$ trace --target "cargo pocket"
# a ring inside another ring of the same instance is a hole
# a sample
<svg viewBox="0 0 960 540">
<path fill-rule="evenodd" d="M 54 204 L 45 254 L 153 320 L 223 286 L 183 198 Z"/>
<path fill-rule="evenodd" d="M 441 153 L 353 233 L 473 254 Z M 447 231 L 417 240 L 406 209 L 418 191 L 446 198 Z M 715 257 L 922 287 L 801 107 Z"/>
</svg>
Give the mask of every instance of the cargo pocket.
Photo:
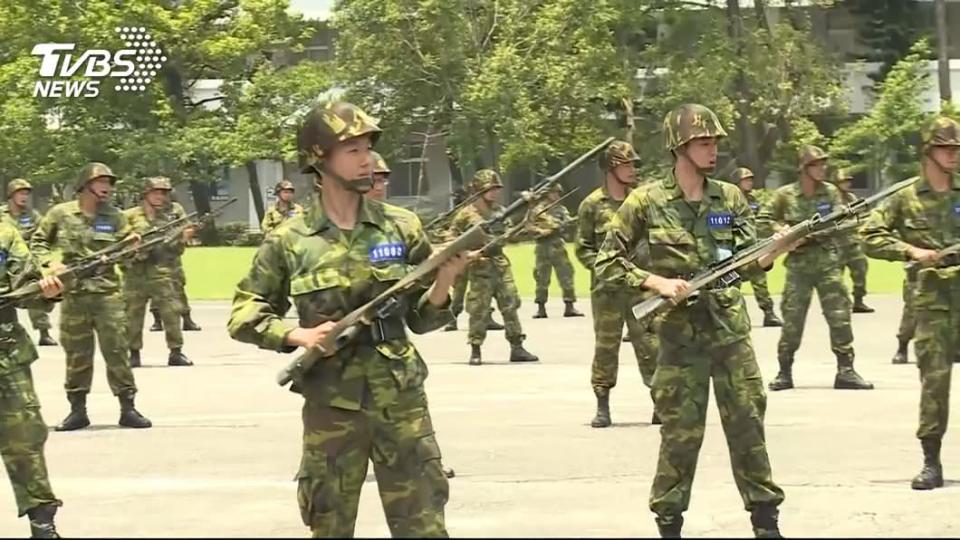
<svg viewBox="0 0 960 540">
<path fill-rule="evenodd" d="M 337 480 L 331 473 L 333 468 L 327 463 L 327 456 L 319 452 L 315 453 L 311 452 L 302 457 L 300 468 L 296 476 L 298 484 L 297 493 L 298 503 L 303 523 L 312 529 L 321 530 L 325 529 L 335 522 L 338 492 L 336 484 Z"/>
<path fill-rule="evenodd" d="M 425 484 L 426 494 L 425 504 L 436 513 L 442 511 L 449 498 L 449 483 L 442 470 L 441 453 L 435 435 L 431 433 L 418 439 L 416 446 L 416 454 Z"/>
<path fill-rule="evenodd" d="M 342 315 L 341 310 L 345 303 L 342 292 L 350 286 L 350 281 L 341 274 L 338 268 L 322 268 L 312 272 L 294 277 L 290 283 L 290 295 L 293 299 L 298 311 L 301 315 L 301 325 L 308 327 L 314 326 L 325 321 L 338 319 Z"/>
</svg>

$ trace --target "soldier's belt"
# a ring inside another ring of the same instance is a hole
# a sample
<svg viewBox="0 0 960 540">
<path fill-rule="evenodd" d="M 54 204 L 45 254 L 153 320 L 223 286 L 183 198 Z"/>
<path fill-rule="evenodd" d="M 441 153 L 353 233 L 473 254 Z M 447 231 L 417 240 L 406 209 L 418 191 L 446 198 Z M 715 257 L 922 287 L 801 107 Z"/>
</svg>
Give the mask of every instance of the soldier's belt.
<svg viewBox="0 0 960 540">
<path fill-rule="evenodd" d="M 407 336 L 403 319 L 399 317 L 375 318 L 368 329 L 360 332 L 357 337 L 356 343 L 368 345 L 375 345 L 382 342 L 394 340 L 406 339 Z"/>
</svg>

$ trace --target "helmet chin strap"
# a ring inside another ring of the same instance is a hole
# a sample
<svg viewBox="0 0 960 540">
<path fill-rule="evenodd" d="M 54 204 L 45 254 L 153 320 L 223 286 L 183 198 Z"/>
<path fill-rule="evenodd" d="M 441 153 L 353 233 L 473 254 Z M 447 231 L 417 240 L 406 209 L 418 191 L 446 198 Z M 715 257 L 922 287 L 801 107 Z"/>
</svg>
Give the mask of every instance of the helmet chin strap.
<svg viewBox="0 0 960 540">
<path fill-rule="evenodd" d="M 361 195 L 365 194 L 371 190 L 373 186 L 373 179 L 372 175 L 350 181 L 323 165 L 316 169 L 322 175 L 331 178 L 339 185 L 346 190 L 354 192 Z"/>
</svg>

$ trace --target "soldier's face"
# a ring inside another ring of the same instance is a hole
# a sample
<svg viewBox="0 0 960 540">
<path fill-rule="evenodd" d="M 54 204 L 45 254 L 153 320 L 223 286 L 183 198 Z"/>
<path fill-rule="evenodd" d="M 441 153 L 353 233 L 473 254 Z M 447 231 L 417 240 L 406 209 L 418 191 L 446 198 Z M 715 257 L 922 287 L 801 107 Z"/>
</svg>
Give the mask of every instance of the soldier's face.
<svg viewBox="0 0 960 540">
<path fill-rule="evenodd" d="M 688 158 L 699 171 L 713 171 L 716 166 L 718 149 L 717 148 L 717 138 L 709 137 L 695 139 L 686 144 L 686 153 Z"/>
<path fill-rule="evenodd" d="M 14 205 L 21 208 L 26 207 L 29 199 L 30 191 L 25 189 L 21 189 L 13 193 L 11 197 L 11 200 Z"/>
<path fill-rule="evenodd" d="M 482 198 L 488 203 L 495 203 L 499 201 L 502 189 L 503 188 L 495 187 L 485 192 Z"/>
<path fill-rule="evenodd" d="M 87 184 L 87 189 L 101 202 L 105 202 L 109 200 L 113 191 L 113 187 L 110 178 L 101 176 L 94 179 Z"/>
<path fill-rule="evenodd" d="M 162 207 L 169 201 L 169 192 L 166 190 L 155 189 L 148 192 L 145 196 L 147 202 L 150 206 L 157 207 Z"/>
<path fill-rule="evenodd" d="M 739 186 L 742 192 L 748 193 L 753 190 L 754 185 L 754 181 L 753 177 L 748 177 L 740 180 L 739 182 Z"/>
<path fill-rule="evenodd" d="M 367 195 L 372 199 L 379 200 L 385 200 L 387 192 L 387 186 L 389 185 L 388 174 L 376 173 L 373 176 L 373 186 Z"/>
<path fill-rule="evenodd" d="M 348 182 L 356 182 L 367 185 L 363 192 L 368 191 L 372 182 L 372 173 L 374 164 L 371 152 L 371 140 L 369 134 L 349 139 L 338 144 L 332 149 L 326 160 L 326 168 Z"/>
<path fill-rule="evenodd" d="M 279 191 L 278 198 L 285 203 L 288 203 L 292 201 L 294 197 L 295 191 L 291 189 L 283 189 Z"/>
<path fill-rule="evenodd" d="M 945 170 L 951 172 L 956 172 L 960 166 L 960 147 L 947 146 L 933 147 L 930 152 L 930 156 Z"/>
<path fill-rule="evenodd" d="M 806 168 L 806 174 L 812 179 L 818 182 L 823 182 L 827 176 L 827 160 L 820 160 L 810 163 Z"/>
<path fill-rule="evenodd" d="M 622 183 L 632 185 L 636 183 L 636 168 L 634 162 L 623 163 L 618 165 L 612 169 L 614 176 Z"/>
</svg>

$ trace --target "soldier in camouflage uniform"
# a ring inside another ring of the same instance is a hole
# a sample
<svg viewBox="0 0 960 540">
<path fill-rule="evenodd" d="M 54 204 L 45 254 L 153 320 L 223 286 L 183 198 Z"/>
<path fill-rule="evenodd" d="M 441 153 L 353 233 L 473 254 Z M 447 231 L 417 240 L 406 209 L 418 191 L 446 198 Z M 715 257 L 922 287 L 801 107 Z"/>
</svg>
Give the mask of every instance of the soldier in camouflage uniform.
<svg viewBox="0 0 960 540">
<path fill-rule="evenodd" d="M 127 329 L 124 300 L 120 288 L 120 277 L 115 267 L 102 267 L 97 274 L 81 281 L 65 293 L 60 312 L 60 337 L 66 358 L 66 392 L 72 411 L 56 429 L 61 432 L 85 428 L 90 424 L 86 409 L 86 398 L 92 384 L 95 334 L 106 364 L 108 381 L 112 392 L 119 398 L 121 410 L 119 424 L 126 427 L 147 428 L 152 424 L 135 409 L 134 397 L 137 390 L 129 363 Z M 109 203 L 116 177 L 105 164 L 93 162 L 83 167 L 78 176 L 76 200 L 56 205 L 47 212 L 31 239 L 30 246 L 40 263 L 51 271 L 56 272 L 134 233 L 123 213 Z M 54 250 L 62 253 L 62 263 L 53 259 Z"/>
<path fill-rule="evenodd" d="M 42 216 L 39 212 L 29 206 L 29 197 L 33 187 L 27 180 L 18 178 L 9 182 L 6 191 L 8 203 L 0 212 L 10 220 L 18 229 L 24 239 L 28 240 L 39 223 Z M 51 337 L 50 332 L 51 325 L 48 313 L 41 309 L 27 309 L 28 316 L 34 329 L 38 331 L 39 335 L 38 346 L 56 346 L 57 342 Z"/>
<path fill-rule="evenodd" d="M 182 353 L 183 339 L 180 324 L 182 307 L 179 303 L 179 284 L 175 276 L 186 242 L 192 237 L 193 229 L 188 227 L 184 231 L 182 239 L 153 249 L 146 253 L 139 253 L 124 266 L 124 293 L 126 308 L 131 367 L 140 367 L 143 342 L 143 328 L 145 311 L 148 300 L 157 308 L 163 321 L 166 343 L 169 350 L 168 366 L 191 366 L 192 362 Z M 187 214 L 179 203 L 171 202 L 169 198 L 172 187 L 169 177 L 153 177 L 147 179 L 144 186 L 143 204 L 124 211 L 125 215 L 133 231 L 140 234 L 182 218 Z"/>
<path fill-rule="evenodd" d="M 960 124 L 946 117 L 939 117 L 924 131 L 921 164 L 922 177 L 917 178 L 914 185 L 891 196 L 872 212 L 863 230 L 866 251 L 869 256 L 888 260 L 915 261 L 922 266 L 918 273 L 918 287 L 913 299 L 916 312 L 916 351 L 921 383 L 919 426 L 917 431 L 924 457 L 923 469 L 911 482 L 912 489 L 926 490 L 943 487 L 943 473 L 940 459 L 941 441 L 947 429 L 952 365 L 960 345 L 960 256 L 941 257 L 937 252 L 960 242 L 960 179 L 955 174 L 960 166 Z"/>
<path fill-rule="evenodd" d="M 569 258 L 563 236 L 564 230 L 575 221 L 571 217 L 567 208 L 561 205 L 555 206 L 548 211 L 539 213 L 547 206 L 560 198 L 564 187 L 556 183 L 550 193 L 539 203 L 534 205 L 528 209 L 529 218 L 525 227 L 535 238 L 535 265 L 533 273 L 536 286 L 535 299 L 538 309 L 533 319 L 547 318 L 546 305 L 552 273 L 556 270 L 557 278 L 562 290 L 565 306 L 564 317 L 584 317 L 575 307 L 574 270 Z"/>
<path fill-rule="evenodd" d="M 441 469 L 440 452 L 432 425 L 423 384 L 428 367 L 406 335 L 405 325 L 418 334 L 439 328 L 450 319 L 448 290 L 467 260 L 459 255 L 438 270 L 435 283 L 416 288 L 400 299 L 400 309 L 374 326 L 365 326 L 352 342 L 315 366 L 295 389 L 305 397 L 303 412 L 303 452 L 298 477 L 298 498 L 302 519 L 316 537 L 353 537 L 361 491 L 371 459 L 390 532 L 395 537 L 445 537 L 444 507 L 448 499 L 448 483 Z M 372 186 L 373 161 L 368 150 L 381 131 L 370 117 L 351 104 L 336 102 L 318 105 L 307 115 L 298 137 L 301 172 L 314 174 L 320 189 L 305 213 L 264 239 L 250 270 L 237 286 L 228 327 L 231 337 L 270 350 L 288 352 L 318 345 L 337 320 L 388 288 L 431 255 L 430 243 L 416 215 L 404 209 L 362 197 Z M 292 326 L 283 319 L 291 296 L 299 316 L 299 326 Z"/>
<path fill-rule="evenodd" d="M 853 284 L 853 300 L 852 313 L 874 313 L 874 309 L 866 305 L 863 301 L 866 291 L 868 264 L 867 257 L 863 254 L 862 241 L 859 231 L 854 229 L 837 236 L 837 241 L 840 252 L 841 271 L 845 268 L 849 269 Z M 839 190 L 844 204 L 853 204 L 859 199 L 851 190 L 853 177 L 847 169 L 838 169 L 834 176 L 834 183 Z"/>
<path fill-rule="evenodd" d="M 192 312 L 185 289 L 185 272 L 183 267 L 182 260 L 178 258 L 175 266 L 173 277 L 176 287 L 178 304 L 181 308 L 180 318 L 182 319 L 182 331 L 199 331 L 203 329 L 192 319 L 191 312 Z M 151 302 L 150 307 L 150 312 L 153 319 L 153 323 L 149 329 L 152 332 L 164 331 L 164 329 L 159 310 Z"/>
<path fill-rule="evenodd" d="M 261 223 L 261 228 L 265 236 L 276 229 L 284 222 L 303 213 L 303 207 L 294 202 L 295 190 L 293 183 L 288 180 L 282 180 L 275 185 L 274 194 L 277 198 L 276 204 L 266 212 Z"/>
<path fill-rule="evenodd" d="M 770 389 L 776 391 L 794 388 L 792 369 L 795 354 L 801 342 L 812 294 L 816 290 L 830 333 L 831 347 L 838 365 L 833 388 L 865 390 L 873 388 L 873 384 L 863 380 L 853 367 L 854 356 L 850 298 L 843 280 L 837 237 L 843 233 L 829 232 L 815 237 L 809 237 L 785 259 L 786 281 L 782 301 L 784 324 L 778 346 L 779 373 L 769 384 Z M 798 182 L 779 188 L 767 208 L 760 215 L 781 227 L 793 226 L 816 214 L 827 215 L 844 202 L 837 188 L 826 182 L 828 154 L 818 147 L 806 146 L 800 150 L 799 161 L 800 178 Z"/>
<path fill-rule="evenodd" d="M 760 210 L 769 202 L 771 195 L 768 190 L 754 189 L 754 174 L 749 168 L 741 167 L 734 171 L 731 177 L 731 181 L 738 186 L 746 199 L 755 218 L 760 214 Z M 748 276 L 757 303 L 764 314 L 763 327 L 782 327 L 783 323 L 776 313 L 773 301 L 769 291 L 765 272 L 755 272 Z M 758 238 L 769 238 L 773 233 L 771 224 L 762 220 L 755 222 Z"/>
<path fill-rule="evenodd" d="M 905 269 L 905 275 L 902 288 L 902 295 L 903 305 L 900 324 L 897 335 L 898 341 L 898 348 L 892 360 L 892 364 L 907 364 L 909 360 L 908 357 L 908 350 L 909 342 L 914 339 L 917 324 L 914 306 L 914 299 L 918 283 L 918 272 L 910 266 Z"/>
<path fill-rule="evenodd" d="M 698 296 L 657 317 L 660 343 L 657 366 L 651 385 L 657 414 L 662 418 L 660 455 L 649 501 L 662 537 L 680 537 L 684 513 L 688 509 L 691 489 L 704 432 L 711 378 L 732 463 L 733 475 L 757 537 L 779 537 L 778 508 L 785 495 L 773 481 L 764 436 L 765 393 L 750 336 L 750 323 L 743 295 L 737 287 L 717 284 L 700 290 Z M 629 194 L 614 217 L 596 260 L 597 278 L 603 282 L 622 283 L 637 291 L 647 290 L 671 299 L 690 287 L 685 278 L 756 243 L 753 213 L 737 187 L 706 177 L 716 166 L 717 140 L 727 135 L 713 112 L 701 105 L 684 105 L 669 113 L 663 122 L 667 148 L 674 158 L 674 166 L 662 179 Z M 766 270 L 786 247 L 779 242 L 776 252 L 760 259 L 759 265 Z M 638 267 L 632 252 L 645 242 L 650 254 Z"/>
<path fill-rule="evenodd" d="M 387 188 L 389 184 L 389 178 L 391 170 L 381 155 L 376 152 L 371 152 L 374 161 L 373 180 L 373 186 L 369 192 L 364 195 L 370 198 L 376 200 L 382 201 L 386 200 L 387 194 Z"/>
<path fill-rule="evenodd" d="M 495 299 L 504 319 L 506 340 L 511 344 L 510 362 L 535 362 L 540 359 L 523 348 L 522 344 L 525 338 L 517 313 L 521 303 L 512 273 L 510 262 L 504 253 L 501 245 L 490 247 L 483 256 L 472 262 L 468 269 L 469 290 L 466 300 L 466 309 L 469 315 L 468 343 L 471 347 L 469 365 L 478 365 L 482 363 L 481 346 L 485 339 L 491 299 Z M 473 193 L 484 193 L 470 205 L 463 208 L 455 217 L 451 226 L 452 236 L 458 236 L 473 226 L 488 219 L 500 206 L 498 201 L 503 186 L 499 174 L 488 168 L 476 172 L 471 187 Z M 494 227 L 491 233 L 497 235 L 505 232 L 507 224 L 501 222 Z"/>
<path fill-rule="evenodd" d="M 4 343 L 0 350 L 0 451 L 13 489 L 19 516 L 28 515 L 33 538 L 58 538 L 53 516 L 62 502 L 55 497 L 50 484 L 44 454 L 48 431 L 40 412 L 40 403 L 35 392 L 30 364 L 39 357 L 26 332 L 18 322 L 14 306 L 0 309 L 0 339 Z M 39 265 L 33 260 L 24 240 L 16 227 L 8 222 L 0 222 L 0 293 L 8 293 L 17 281 L 22 283 L 40 278 Z M 52 298 L 60 294 L 62 286 L 56 277 L 50 276 L 40 281 L 45 298 Z M 29 302 L 25 307 L 49 310 L 52 305 L 40 299 Z"/>
<path fill-rule="evenodd" d="M 591 273 L 591 303 L 595 340 L 590 382 L 597 400 L 597 411 L 591 422 L 591 427 L 600 428 L 611 426 L 612 422 L 609 406 L 610 391 L 617 384 L 621 337 L 625 325 L 633 348 L 643 383 L 649 387 L 656 367 L 657 337 L 651 321 L 637 321 L 630 308 L 650 295 L 631 292 L 623 282 L 611 282 L 597 279 L 594 269 L 598 251 L 618 209 L 624 200 L 637 183 L 635 164 L 639 158 L 631 144 L 625 141 L 613 141 L 597 161 L 604 175 L 603 184 L 583 200 L 578 211 L 578 229 L 575 244 L 575 256 Z M 639 249 L 637 255 L 648 255 L 648 249 Z M 659 419 L 654 412 L 652 423 L 659 424 Z"/>
</svg>

